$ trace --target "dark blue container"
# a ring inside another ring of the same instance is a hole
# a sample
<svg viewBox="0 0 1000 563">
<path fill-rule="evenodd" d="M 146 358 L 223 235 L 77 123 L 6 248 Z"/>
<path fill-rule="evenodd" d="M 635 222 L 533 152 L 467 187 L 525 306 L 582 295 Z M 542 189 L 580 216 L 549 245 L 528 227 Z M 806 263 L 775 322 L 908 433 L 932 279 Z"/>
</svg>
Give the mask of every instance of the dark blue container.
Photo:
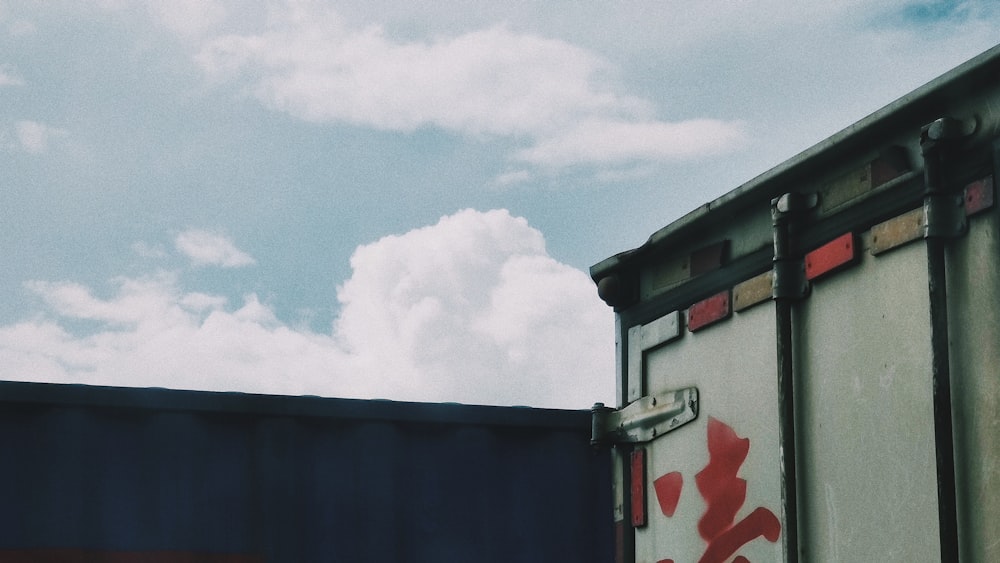
<svg viewBox="0 0 1000 563">
<path fill-rule="evenodd" d="M 67 561 L 232 563 L 243 562 L 350 562 L 609 561 L 613 557 L 609 457 L 590 449 L 590 412 L 397 402 L 0 382 L 0 563 Z"/>
</svg>

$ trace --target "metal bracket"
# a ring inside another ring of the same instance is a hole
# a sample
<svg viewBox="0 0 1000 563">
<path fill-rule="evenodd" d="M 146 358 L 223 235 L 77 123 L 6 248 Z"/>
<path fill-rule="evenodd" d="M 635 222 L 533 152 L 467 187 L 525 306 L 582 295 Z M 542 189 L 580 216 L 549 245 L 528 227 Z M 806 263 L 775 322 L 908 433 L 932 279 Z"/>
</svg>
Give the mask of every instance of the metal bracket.
<svg viewBox="0 0 1000 563">
<path fill-rule="evenodd" d="M 695 386 L 652 396 L 643 397 L 619 411 L 606 407 L 602 403 L 595 404 L 592 410 L 592 435 L 591 444 L 596 446 L 629 443 L 633 444 L 648 442 L 698 418 L 698 391 Z"/>
<path fill-rule="evenodd" d="M 957 237 L 965 233 L 967 226 L 963 195 L 946 181 L 946 169 L 952 156 L 962 140 L 969 137 L 975 130 L 976 125 L 975 121 L 944 117 L 933 122 L 922 128 L 920 142 L 924 163 L 925 187 L 923 236 L 928 239 Z"/>
<path fill-rule="evenodd" d="M 814 193 L 803 194 L 798 192 L 789 192 L 779 197 L 772 199 L 772 219 L 776 221 L 793 214 L 800 213 L 811 210 L 817 206 L 818 202 L 818 195 Z"/>
<path fill-rule="evenodd" d="M 771 201 L 771 210 L 774 248 L 773 259 L 772 296 L 776 299 L 796 300 L 807 296 L 809 288 L 805 275 L 803 261 L 799 258 L 798 250 L 794 249 L 790 233 L 793 222 L 801 219 L 802 215 L 816 207 L 818 203 L 818 195 L 814 193 L 804 194 L 796 192 L 789 192 Z"/>
<path fill-rule="evenodd" d="M 924 238 L 951 238 L 963 235 L 967 228 L 967 221 L 963 194 L 930 194 L 925 197 L 923 209 L 924 218 L 923 225 L 923 232 Z"/>
<path fill-rule="evenodd" d="M 772 297 L 776 299 L 787 299 L 796 300 L 805 297 L 809 292 L 809 286 L 806 277 L 804 264 L 802 260 L 793 260 L 785 259 L 773 261 L 772 292 Z"/>
</svg>

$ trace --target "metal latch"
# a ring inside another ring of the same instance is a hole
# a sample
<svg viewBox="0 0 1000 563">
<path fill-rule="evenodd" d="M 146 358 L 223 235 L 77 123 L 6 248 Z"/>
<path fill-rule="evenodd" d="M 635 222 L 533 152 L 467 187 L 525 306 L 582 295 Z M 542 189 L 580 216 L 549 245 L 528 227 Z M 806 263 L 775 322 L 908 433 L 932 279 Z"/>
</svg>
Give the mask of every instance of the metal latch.
<svg viewBox="0 0 1000 563">
<path fill-rule="evenodd" d="M 681 426 L 696 419 L 698 414 L 698 391 L 695 386 L 651 396 L 643 397 L 620 410 L 615 410 L 598 403 L 592 408 L 592 435 L 591 444 L 596 446 L 626 443 L 639 443 L 648 442 Z"/>
</svg>

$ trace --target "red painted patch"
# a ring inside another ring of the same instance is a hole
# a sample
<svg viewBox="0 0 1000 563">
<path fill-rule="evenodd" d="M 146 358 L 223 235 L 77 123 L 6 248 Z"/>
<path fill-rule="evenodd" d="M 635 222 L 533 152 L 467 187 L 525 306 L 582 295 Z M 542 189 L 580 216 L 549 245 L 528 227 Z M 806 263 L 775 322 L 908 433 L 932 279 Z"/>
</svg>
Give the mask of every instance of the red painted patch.
<svg viewBox="0 0 1000 563">
<path fill-rule="evenodd" d="M 697 486 L 708 506 L 698 525 L 699 533 L 709 545 L 698 563 L 723 563 L 744 545 L 761 536 L 772 542 L 777 541 L 782 526 L 771 510 L 759 507 L 744 519 L 734 525 L 735 516 L 745 503 L 747 482 L 736 476 L 749 453 L 750 441 L 746 438 L 740 438 L 731 427 L 710 416 L 708 423 L 708 439 L 709 461 L 705 468 L 696 475 Z"/>
<path fill-rule="evenodd" d="M 625 554 L 625 522 L 623 521 L 616 521 L 614 526 L 615 532 L 615 563 L 625 563 L 626 559 Z"/>
<path fill-rule="evenodd" d="M 737 476 L 749 453 L 750 439 L 739 437 L 732 428 L 715 418 L 709 416 L 707 433 L 708 463 L 695 477 L 697 487 L 707 506 L 705 512 L 696 527 L 707 546 L 698 563 L 724 563 L 746 544 L 759 537 L 763 537 L 774 544 L 780 536 L 781 524 L 772 511 L 759 506 L 742 520 L 734 524 L 736 516 L 746 501 L 747 481 Z M 683 475 L 678 472 L 670 472 L 661 476 L 654 481 L 654 489 L 663 514 L 671 518 L 676 510 L 683 484 Z M 750 563 L 746 557 L 737 555 L 731 563 Z M 673 559 L 662 559 L 656 563 L 673 563 Z"/>
<path fill-rule="evenodd" d="M 688 331 L 695 332 L 729 317 L 731 313 L 729 290 L 727 290 L 692 305 L 688 310 Z"/>
<path fill-rule="evenodd" d="M 672 517 L 676 510 L 683 484 L 683 476 L 678 472 L 670 472 L 656 479 L 653 484 L 657 499 L 659 503 L 661 510 L 665 516 Z"/>
<path fill-rule="evenodd" d="M 646 483 L 646 476 L 645 449 L 637 449 L 631 453 L 630 459 L 631 467 L 631 522 L 634 527 L 642 527 L 646 525 L 646 497 L 645 493 Z"/>
<path fill-rule="evenodd" d="M 856 252 L 855 238 L 853 233 L 847 233 L 806 254 L 805 259 L 805 266 L 806 278 L 810 281 L 854 262 L 859 256 Z"/>
<path fill-rule="evenodd" d="M 745 460 L 749 450 L 749 439 L 739 438 L 731 428 L 711 416 L 708 422 L 708 439 L 709 461 L 705 468 L 695 476 L 698 489 L 708 505 L 706 512 L 699 521 L 698 527 L 701 537 L 707 541 L 731 526 L 746 497 L 746 481 L 737 477 L 737 473 Z"/>
<path fill-rule="evenodd" d="M 758 507 L 750 515 L 712 540 L 705 552 L 699 560 L 699 563 L 723 563 L 744 545 L 757 538 L 762 536 L 772 543 L 777 541 L 780 534 L 781 526 L 776 516 L 769 510 Z"/>
<path fill-rule="evenodd" d="M 994 205 L 994 200 L 993 177 L 989 177 L 979 180 L 968 185 L 965 189 L 965 210 L 967 215 L 971 215 L 990 208 Z"/>
</svg>

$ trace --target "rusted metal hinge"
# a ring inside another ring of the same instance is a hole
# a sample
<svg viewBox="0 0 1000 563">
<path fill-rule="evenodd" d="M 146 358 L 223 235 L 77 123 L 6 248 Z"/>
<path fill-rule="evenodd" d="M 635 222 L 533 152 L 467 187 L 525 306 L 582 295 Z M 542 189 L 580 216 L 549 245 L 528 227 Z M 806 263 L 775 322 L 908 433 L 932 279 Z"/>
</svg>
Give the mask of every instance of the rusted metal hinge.
<svg viewBox="0 0 1000 563">
<path fill-rule="evenodd" d="M 615 410 L 600 403 L 595 404 L 592 410 L 592 445 L 598 446 L 631 443 L 630 444 L 647 442 L 672 431 L 697 418 L 698 412 L 698 391 L 695 386 L 651 396 L 643 397 L 620 410 Z"/>
</svg>

